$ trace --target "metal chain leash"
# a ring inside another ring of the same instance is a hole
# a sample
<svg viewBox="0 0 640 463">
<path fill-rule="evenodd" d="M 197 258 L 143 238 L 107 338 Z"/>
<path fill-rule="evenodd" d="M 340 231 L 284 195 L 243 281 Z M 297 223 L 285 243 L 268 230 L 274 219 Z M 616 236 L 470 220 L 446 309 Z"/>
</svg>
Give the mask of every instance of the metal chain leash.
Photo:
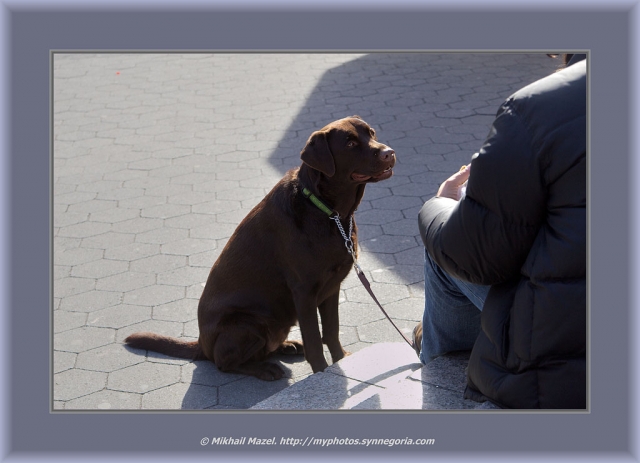
<svg viewBox="0 0 640 463">
<path fill-rule="evenodd" d="M 338 214 L 329 218 L 335 221 L 340 232 L 345 241 L 345 245 L 348 251 L 352 256 L 357 275 L 365 288 L 381 310 L 385 316 L 410 347 L 414 348 L 413 342 L 408 339 L 407 337 L 393 321 L 377 299 L 371 288 L 370 284 L 365 275 L 362 269 L 359 265 L 355 254 L 353 241 L 351 239 L 353 227 L 353 216 L 350 217 L 349 231 L 349 235 L 347 236 L 341 222 Z"/>
<path fill-rule="evenodd" d="M 347 235 L 341 223 L 340 218 L 338 214 L 337 214 L 329 218 L 332 220 L 334 220 L 341 234 L 345 241 L 345 246 L 352 257 L 357 271 L 361 274 L 362 270 L 357 261 L 354 249 L 354 245 L 351 238 L 353 229 L 353 216 L 350 216 L 349 223 L 349 234 Z"/>
</svg>

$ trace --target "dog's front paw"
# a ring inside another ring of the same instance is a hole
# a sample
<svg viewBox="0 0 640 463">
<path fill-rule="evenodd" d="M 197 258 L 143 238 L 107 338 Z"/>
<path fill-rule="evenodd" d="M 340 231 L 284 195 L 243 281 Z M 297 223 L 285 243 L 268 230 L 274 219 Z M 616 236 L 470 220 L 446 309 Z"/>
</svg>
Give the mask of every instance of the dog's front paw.
<svg viewBox="0 0 640 463">
<path fill-rule="evenodd" d="M 312 364 L 311 364 L 313 372 L 314 373 L 322 372 L 323 371 L 328 367 L 328 363 L 325 361 L 323 362 L 315 362 Z"/>
<path fill-rule="evenodd" d="M 335 355 L 332 355 L 332 359 L 333 363 L 335 363 L 347 356 L 351 355 L 351 353 L 343 350 L 342 351 Z"/>
</svg>

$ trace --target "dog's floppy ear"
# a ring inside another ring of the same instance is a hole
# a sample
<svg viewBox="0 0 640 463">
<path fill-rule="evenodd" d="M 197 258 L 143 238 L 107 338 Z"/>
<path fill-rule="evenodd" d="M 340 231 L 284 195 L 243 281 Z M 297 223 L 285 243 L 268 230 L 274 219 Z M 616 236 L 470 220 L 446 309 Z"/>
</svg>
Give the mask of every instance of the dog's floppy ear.
<svg viewBox="0 0 640 463">
<path fill-rule="evenodd" d="M 335 173 L 335 166 L 333 156 L 329 148 L 327 137 L 328 133 L 324 131 L 315 131 L 308 140 L 306 145 L 301 152 L 301 160 L 310 167 L 323 173 L 328 177 L 332 177 Z"/>
</svg>

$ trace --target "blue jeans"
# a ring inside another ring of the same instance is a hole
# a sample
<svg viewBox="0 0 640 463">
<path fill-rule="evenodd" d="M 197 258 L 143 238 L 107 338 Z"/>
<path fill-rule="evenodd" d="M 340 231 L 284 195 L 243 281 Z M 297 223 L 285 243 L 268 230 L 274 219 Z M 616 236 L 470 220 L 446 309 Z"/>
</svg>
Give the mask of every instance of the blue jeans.
<svg viewBox="0 0 640 463">
<path fill-rule="evenodd" d="M 482 309 L 490 287 L 468 283 L 450 276 L 439 267 L 425 250 L 425 308 L 422 324 L 423 331 L 420 356 L 421 363 L 426 364 L 435 358 L 448 352 L 467 350 L 471 350 L 481 329 L 480 318 Z"/>
</svg>

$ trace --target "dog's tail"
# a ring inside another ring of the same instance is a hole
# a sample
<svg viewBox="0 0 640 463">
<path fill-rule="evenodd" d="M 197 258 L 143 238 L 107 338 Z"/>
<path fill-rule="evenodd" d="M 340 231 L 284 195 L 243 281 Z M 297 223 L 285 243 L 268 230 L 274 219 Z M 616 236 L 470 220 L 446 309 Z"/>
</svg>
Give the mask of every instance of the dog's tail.
<svg viewBox="0 0 640 463">
<path fill-rule="evenodd" d="M 133 348 L 149 350 L 173 357 L 195 360 L 202 360 L 206 359 L 198 341 L 187 341 L 172 337 L 157 334 L 149 332 L 138 332 L 132 334 L 125 339 L 125 343 Z"/>
</svg>

